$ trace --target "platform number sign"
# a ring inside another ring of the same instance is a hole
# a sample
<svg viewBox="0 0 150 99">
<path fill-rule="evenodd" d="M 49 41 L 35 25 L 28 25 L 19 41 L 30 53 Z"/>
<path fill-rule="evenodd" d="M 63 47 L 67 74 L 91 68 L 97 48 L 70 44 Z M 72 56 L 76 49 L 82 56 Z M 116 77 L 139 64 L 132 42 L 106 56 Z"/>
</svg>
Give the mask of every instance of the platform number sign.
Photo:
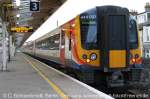
<svg viewBox="0 0 150 99">
<path fill-rule="evenodd" d="M 30 1 L 30 11 L 39 11 L 39 8 L 40 4 L 39 3 L 41 2 L 37 1 Z"/>
</svg>

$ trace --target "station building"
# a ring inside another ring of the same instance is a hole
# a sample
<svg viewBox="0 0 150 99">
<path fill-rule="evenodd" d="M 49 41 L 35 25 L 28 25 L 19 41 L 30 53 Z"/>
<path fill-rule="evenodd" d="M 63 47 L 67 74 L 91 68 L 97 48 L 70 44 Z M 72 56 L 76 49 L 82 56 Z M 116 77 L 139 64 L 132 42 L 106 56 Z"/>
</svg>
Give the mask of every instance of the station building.
<svg viewBox="0 0 150 99">
<path fill-rule="evenodd" d="M 139 13 L 137 16 L 137 21 L 139 25 L 139 29 L 140 31 L 142 44 L 143 52 L 143 57 L 146 58 L 150 58 L 150 3 L 146 3 L 145 8 L 145 12 Z"/>
</svg>

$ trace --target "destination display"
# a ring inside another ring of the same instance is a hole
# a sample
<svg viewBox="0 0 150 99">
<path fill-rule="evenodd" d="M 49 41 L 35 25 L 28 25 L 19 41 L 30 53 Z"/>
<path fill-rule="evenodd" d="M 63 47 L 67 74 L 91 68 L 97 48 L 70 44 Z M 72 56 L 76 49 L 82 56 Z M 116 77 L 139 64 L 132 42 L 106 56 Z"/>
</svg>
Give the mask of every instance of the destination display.
<svg viewBox="0 0 150 99">
<path fill-rule="evenodd" d="M 11 32 L 17 32 L 18 33 L 19 32 L 20 33 L 33 32 L 33 28 L 31 27 L 27 27 L 23 26 L 25 27 L 13 27 L 11 28 Z"/>
<path fill-rule="evenodd" d="M 96 15 L 82 15 L 81 14 L 80 19 L 96 19 Z"/>
<path fill-rule="evenodd" d="M 96 15 L 88 15 L 82 14 L 84 15 L 80 15 L 80 24 L 83 25 L 96 25 Z"/>
</svg>

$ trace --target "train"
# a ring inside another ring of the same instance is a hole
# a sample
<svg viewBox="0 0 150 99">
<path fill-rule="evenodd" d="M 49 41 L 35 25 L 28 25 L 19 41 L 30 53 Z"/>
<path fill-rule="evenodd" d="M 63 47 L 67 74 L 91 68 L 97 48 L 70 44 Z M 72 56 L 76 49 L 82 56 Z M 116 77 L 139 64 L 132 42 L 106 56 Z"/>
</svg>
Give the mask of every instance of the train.
<svg viewBox="0 0 150 99">
<path fill-rule="evenodd" d="M 53 30 L 41 37 L 23 46 L 23 52 L 38 57 L 55 62 L 60 64 L 61 67 L 67 70 L 71 70 L 71 72 L 76 74 L 80 80 L 86 83 L 99 83 L 99 84 L 111 87 L 116 87 L 121 86 L 138 84 L 142 82 L 143 69 L 142 62 L 142 57 L 139 33 L 137 24 L 135 18 L 130 14 L 128 9 L 123 7 L 117 6 L 107 5 L 109 6 L 98 6 L 90 9 L 81 13 L 62 25 Z"/>
</svg>

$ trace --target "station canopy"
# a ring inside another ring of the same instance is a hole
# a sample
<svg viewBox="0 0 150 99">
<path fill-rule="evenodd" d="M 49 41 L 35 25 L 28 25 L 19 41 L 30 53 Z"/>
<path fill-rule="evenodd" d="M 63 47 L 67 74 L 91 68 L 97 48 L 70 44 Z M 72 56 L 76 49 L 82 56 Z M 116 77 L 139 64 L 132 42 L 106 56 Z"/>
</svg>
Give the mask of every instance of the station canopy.
<svg viewBox="0 0 150 99">
<path fill-rule="evenodd" d="M 7 22 L 6 23 L 8 32 L 13 36 L 13 39 L 15 43 L 18 47 L 22 45 L 31 34 L 42 25 L 42 23 L 46 21 L 48 17 L 50 17 L 63 3 L 67 0 L 0 0 L 0 8 L 2 12 L 1 16 L 3 17 L 3 21 Z M 31 1 L 32 2 L 38 2 L 39 4 L 38 6 L 34 4 L 31 4 Z M 36 6 L 37 8 L 39 5 L 39 9 L 36 10 Z M 20 2 L 19 5 L 17 5 L 18 1 Z M 31 5 L 33 6 L 33 8 L 31 8 Z M 34 9 L 34 5 L 35 7 Z"/>
</svg>

